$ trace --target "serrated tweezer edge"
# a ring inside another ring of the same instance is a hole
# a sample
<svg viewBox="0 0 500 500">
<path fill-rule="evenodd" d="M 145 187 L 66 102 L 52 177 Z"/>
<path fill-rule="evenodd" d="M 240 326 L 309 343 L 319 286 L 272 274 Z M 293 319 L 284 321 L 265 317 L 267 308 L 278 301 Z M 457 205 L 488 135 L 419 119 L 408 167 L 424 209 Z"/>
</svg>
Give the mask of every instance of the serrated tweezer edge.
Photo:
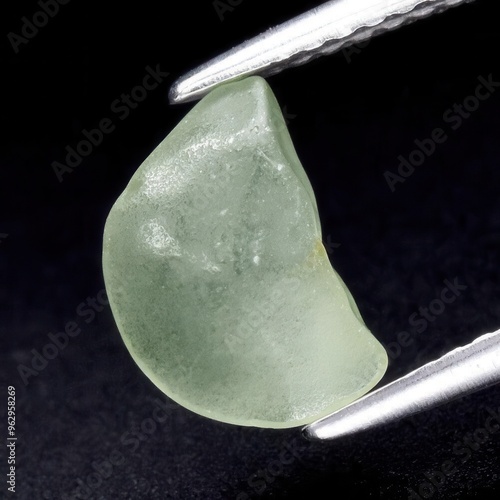
<svg viewBox="0 0 500 500">
<path fill-rule="evenodd" d="M 266 76 L 278 73 L 287 68 L 304 64 L 317 57 L 334 53 L 350 45 L 362 43 L 378 35 L 415 21 L 444 11 L 451 7 L 470 2 L 473 0 L 332 0 L 265 32 L 241 44 L 196 68 L 177 80 L 172 86 L 169 95 L 170 103 L 189 102 L 200 98 L 219 84 L 255 74 Z"/>
</svg>

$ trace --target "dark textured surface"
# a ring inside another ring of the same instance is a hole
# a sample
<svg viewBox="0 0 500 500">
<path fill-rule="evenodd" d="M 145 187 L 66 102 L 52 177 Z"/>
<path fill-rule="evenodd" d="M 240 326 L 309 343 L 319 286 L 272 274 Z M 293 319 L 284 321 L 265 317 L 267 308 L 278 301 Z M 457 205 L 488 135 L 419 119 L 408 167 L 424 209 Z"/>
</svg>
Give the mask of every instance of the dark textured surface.
<svg viewBox="0 0 500 500">
<path fill-rule="evenodd" d="M 168 87 L 178 75 L 220 51 L 315 4 L 304 0 L 285 7 L 270 7 L 262 0 L 234 2 L 221 22 L 211 0 L 173 4 L 164 12 L 161 3 L 146 1 L 127 8 L 123 3 L 70 2 L 15 54 L 4 36 L 2 117 L 5 131 L 0 156 L 0 236 L 0 243 L 1 413 L 1 439 L 5 438 L 6 385 L 17 387 L 17 494 L 8 493 L 2 478 L 0 498 L 34 499 L 94 498 L 98 499 L 353 498 L 405 499 L 415 490 L 424 498 L 499 498 L 500 433 L 481 433 L 491 409 L 500 409 L 499 388 L 493 388 L 378 430 L 330 443 L 305 442 L 297 430 L 276 431 L 234 427 L 203 419 L 167 401 L 134 364 L 121 340 L 108 307 L 93 315 L 78 307 L 104 288 L 100 260 L 102 231 L 107 212 L 139 164 L 192 106 L 167 106 Z M 500 88 L 454 131 L 442 114 L 474 93 L 480 75 L 500 81 L 499 35 L 493 1 L 481 0 L 377 39 L 359 51 L 328 57 L 268 79 L 289 118 L 292 137 L 315 190 L 332 262 L 348 284 L 370 329 L 393 352 L 386 382 L 500 325 Z M 66 144 L 74 146 L 82 139 L 81 130 L 94 128 L 108 116 L 117 126 L 60 184 L 50 163 L 64 160 Z M 437 126 L 446 130 L 448 139 L 392 193 L 382 174 L 397 171 L 399 154 L 408 159 L 417 139 L 427 139 Z M 32 364 L 32 348 L 42 352 L 50 333 L 60 332 L 73 320 L 83 330 L 25 386 L 17 367 Z M 109 108 L 114 101 L 142 81 L 147 65 L 171 73 L 123 120 Z M 418 333 L 408 321 L 412 314 L 439 297 L 446 280 L 456 280 L 468 288 Z M 30 17 L 41 8 L 34 2 L 18 2 L 2 18 L 2 33 L 20 32 L 23 16 Z M 400 331 L 408 331 L 412 342 L 397 352 L 394 344 Z M 453 473 L 445 477 L 435 473 L 446 464 Z M 2 450 L 0 471 L 4 479 L 6 460 Z M 166 404 L 166 411 L 155 410 L 158 400 Z M 468 440 L 474 432 L 481 444 Z M 431 488 L 427 476 L 440 484 Z M 87 494 L 80 485 L 92 484 Z"/>
</svg>

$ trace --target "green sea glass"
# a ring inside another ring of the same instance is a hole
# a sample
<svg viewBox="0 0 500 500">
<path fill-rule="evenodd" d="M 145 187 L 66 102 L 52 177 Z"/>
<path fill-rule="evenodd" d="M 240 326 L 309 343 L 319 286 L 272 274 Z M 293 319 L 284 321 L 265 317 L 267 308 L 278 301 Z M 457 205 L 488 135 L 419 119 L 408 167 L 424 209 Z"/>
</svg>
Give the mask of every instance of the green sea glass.
<svg viewBox="0 0 500 500">
<path fill-rule="evenodd" d="M 312 188 L 296 154 L 277 102 L 266 81 L 259 77 L 221 85 L 200 101 L 140 166 L 110 212 L 104 232 L 103 269 L 111 307 L 124 342 L 139 367 L 169 397 L 198 414 L 224 422 L 250 426 L 284 428 L 307 424 L 344 406 L 363 395 L 379 381 L 387 367 L 387 353 L 367 329 L 349 291 L 330 264 L 321 241 L 320 221 Z"/>
</svg>

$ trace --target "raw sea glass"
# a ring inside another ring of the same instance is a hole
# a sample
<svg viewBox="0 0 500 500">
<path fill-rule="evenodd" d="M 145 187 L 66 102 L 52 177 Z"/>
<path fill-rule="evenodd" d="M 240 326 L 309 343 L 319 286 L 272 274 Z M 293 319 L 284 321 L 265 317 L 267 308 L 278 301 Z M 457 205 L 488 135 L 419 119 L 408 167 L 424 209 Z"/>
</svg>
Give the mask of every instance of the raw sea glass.
<svg viewBox="0 0 500 500">
<path fill-rule="evenodd" d="M 313 190 L 295 151 L 277 102 L 267 83 L 258 76 L 220 86 L 200 101 L 140 166 L 110 212 L 104 232 L 103 271 L 113 314 L 126 346 L 141 369 L 166 395 L 194 412 L 219 421 L 248 426 L 283 428 L 307 424 L 344 406 L 363 395 L 379 381 L 387 367 L 386 351 L 367 329 L 352 296 L 330 263 L 322 243 L 320 224 Z"/>
</svg>

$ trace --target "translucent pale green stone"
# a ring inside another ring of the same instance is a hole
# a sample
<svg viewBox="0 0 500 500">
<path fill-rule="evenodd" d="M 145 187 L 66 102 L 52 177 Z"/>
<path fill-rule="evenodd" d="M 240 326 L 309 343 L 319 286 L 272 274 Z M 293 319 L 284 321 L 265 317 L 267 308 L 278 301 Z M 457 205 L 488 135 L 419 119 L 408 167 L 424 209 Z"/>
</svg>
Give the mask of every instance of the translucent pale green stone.
<svg viewBox="0 0 500 500">
<path fill-rule="evenodd" d="M 279 428 L 291 427 L 309 423 L 355 400 L 374 386 L 386 371 L 387 355 L 380 343 L 369 333 L 347 288 L 331 266 L 321 241 L 320 223 L 313 191 L 294 149 L 277 101 L 266 82 L 258 76 L 220 86 L 198 103 L 139 168 L 109 214 L 104 233 L 103 270 L 112 310 L 125 344 L 139 367 L 164 393 L 182 405 L 206 417 L 235 424 Z"/>
</svg>

